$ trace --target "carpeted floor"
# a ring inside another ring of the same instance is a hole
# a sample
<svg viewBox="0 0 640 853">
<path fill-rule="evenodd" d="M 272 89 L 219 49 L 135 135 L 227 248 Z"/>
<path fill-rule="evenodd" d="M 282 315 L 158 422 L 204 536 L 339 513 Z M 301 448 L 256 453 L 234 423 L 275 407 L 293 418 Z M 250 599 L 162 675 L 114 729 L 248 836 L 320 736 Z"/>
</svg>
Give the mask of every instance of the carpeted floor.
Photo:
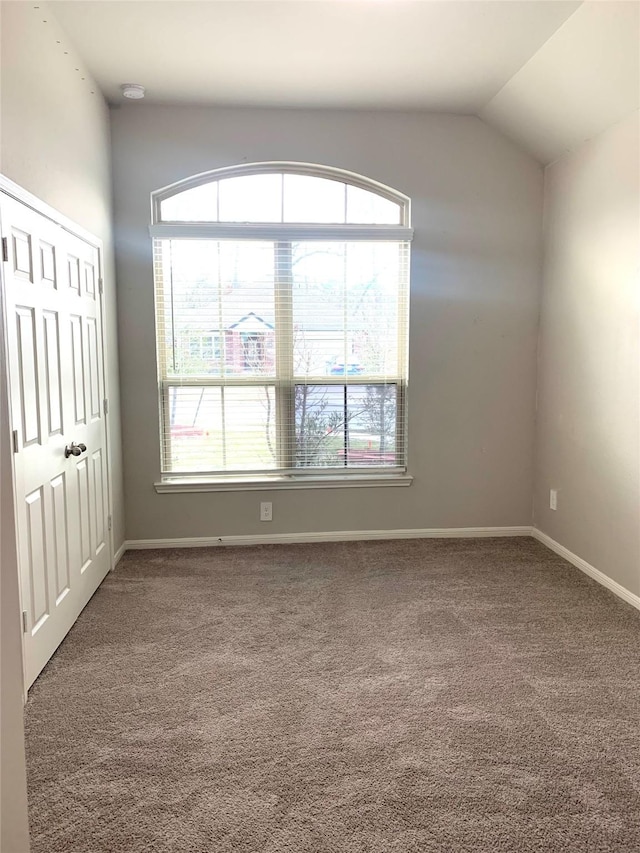
<svg viewBox="0 0 640 853">
<path fill-rule="evenodd" d="M 28 763 L 33 853 L 424 853 L 527 853 L 533 851 L 596 853 L 640 851 L 640 615 L 530 538 L 481 540 L 430 540 L 129 552 L 99 590 L 33 688 L 27 707 Z"/>
</svg>

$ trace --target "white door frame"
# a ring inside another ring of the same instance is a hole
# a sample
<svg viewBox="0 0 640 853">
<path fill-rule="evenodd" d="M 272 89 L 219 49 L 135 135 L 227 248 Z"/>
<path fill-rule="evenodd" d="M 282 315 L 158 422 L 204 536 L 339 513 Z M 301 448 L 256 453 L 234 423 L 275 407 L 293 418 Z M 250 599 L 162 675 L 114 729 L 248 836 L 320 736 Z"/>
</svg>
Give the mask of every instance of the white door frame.
<svg viewBox="0 0 640 853">
<path fill-rule="evenodd" d="M 3 227 L 2 218 L 2 195 L 7 195 L 39 214 L 54 222 L 68 232 L 86 242 L 97 250 L 99 261 L 99 278 L 100 320 L 102 340 L 102 357 L 105 399 L 110 400 L 109 376 L 107 370 L 107 358 L 108 342 L 106 330 L 106 318 L 103 280 L 104 276 L 103 244 L 101 240 L 54 208 L 0 173 L 0 231 Z M 107 539 L 109 551 L 109 562 L 110 570 L 114 569 L 113 514 L 113 495 L 111 465 L 111 432 L 108 413 L 105 417 L 105 452 L 108 514 L 110 521 Z M 4 294 L 5 285 L 4 274 L 4 263 L 0 261 L 0 286 L 2 290 L 2 297 L 0 301 L 0 316 L 5 344 L 4 358 L 7 389 L 10 388 L 9 364 L 7 346 L 7 321 Z M 2 518 L 2 525 L 11 526 L 11 534 L 17 538 L 17 497 L 15 483 L 15 454 L 11 452 L 11 482 L 13 518 Z M 11 410 L 11 396 L 9 393 L 7 402 L 9 413 L 8 434 L 1 437 L 3 441 L 12 442 L 11 428 L 14 414 Z M 24 632 L 22 638 L 22 649 L 23 693 L 25 703 L 27 696 L 24 645 Z M 20 599 L 20 612 L 24 608 Z M 8 236 L 2 233 L 3 238 Z M 20 585 L 20 598 L 22 593 Z M 19 574 L 19 562 L 17 568 Z"/>
</svg>

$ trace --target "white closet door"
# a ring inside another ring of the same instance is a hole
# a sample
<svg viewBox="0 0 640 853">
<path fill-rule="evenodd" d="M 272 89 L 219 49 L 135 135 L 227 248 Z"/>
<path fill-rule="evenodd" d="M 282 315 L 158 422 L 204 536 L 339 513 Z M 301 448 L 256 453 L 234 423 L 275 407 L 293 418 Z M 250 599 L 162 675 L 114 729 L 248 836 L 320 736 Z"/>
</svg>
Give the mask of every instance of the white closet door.
<svg viewBox="0 0 640 853">
<path fill-rule="evenodd" d="M 24 645 L 27 685 L 31 685 L 73 624 L 79 614 L 110 568 L 104 400 L 103 350 L 99 279 L 100 261 L 98 249 L 5 194 L 0 195 L 3 237 L 8 241 L 4 269 L 12 424 L 14 432 L 17 520 L 25 641 Z"/>
</svg>

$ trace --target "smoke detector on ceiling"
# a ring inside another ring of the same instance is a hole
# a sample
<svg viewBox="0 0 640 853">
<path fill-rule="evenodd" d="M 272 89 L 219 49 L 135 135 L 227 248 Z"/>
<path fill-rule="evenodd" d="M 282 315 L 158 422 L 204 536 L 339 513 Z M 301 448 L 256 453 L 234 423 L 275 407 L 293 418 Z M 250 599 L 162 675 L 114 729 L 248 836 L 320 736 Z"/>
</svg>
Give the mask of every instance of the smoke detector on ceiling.
<svg viewBox="0 0 640 853">
<path fill-rule="evenodd" d="M 133 84 L 129 83 L 127 84 L 122 84 L 121 88 L 123 93 L 124 97 L 130 99 L 140 99 L 144 98 L 145 92 L 145 87 L 139 84 Z"/>
</svg>

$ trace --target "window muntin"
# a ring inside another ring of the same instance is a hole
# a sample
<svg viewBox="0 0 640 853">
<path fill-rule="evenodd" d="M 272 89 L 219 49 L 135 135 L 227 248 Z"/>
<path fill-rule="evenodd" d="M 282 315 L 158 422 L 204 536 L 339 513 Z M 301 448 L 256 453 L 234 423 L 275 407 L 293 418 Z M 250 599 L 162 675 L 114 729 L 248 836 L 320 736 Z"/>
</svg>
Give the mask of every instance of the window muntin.
<svg viewBox="0 0 640 853">
<path fill-rule="evenodd" d="M 335 239 L 340 232 L 332 221 L 303 225 L 304 239 L 297 239 L 300 225 L 288 232 L 288 223 L 277 223 L 272 239 L 255 240 L 238 225 L 231 238 L 215 239 L 215 230 L 203 240 L 191 215 L 202 201 L 216 199 L 216 216 L 227 184 L 246 178 L 245 189 L 257 178 L 268 178 L 260 184 L 270 198 L 253 204 L 263 218 L 275 209 L 274 198 L 285 208 L 274 178 L 290 177 L 281 172 L 220 178 L 214 191 L 198 193 L 191 211 L 183 204 L 185 197 L 209 183 L 161 199 L 154 209 L 165 214 L 165 203 L 182 196 L 184 226 L 177 227 L 178 238 L 155 240 L 155 266 L 163 476 L 220 476 L 247 473 L 284 473 L 398 471 L 405 470 L 405 439 L 408 254 L 406 205 L 341 181 L 303 174 L 305 196 L 312 196 L 315 181 L 320 188 L 317 210 L 330 210 L 333 198 L 325 185 L 344 187 L 342 203 L 346 220 L 349 204 L 373 219 L 379 198 L 384 219 L 386 203 L 395 206 L 398 235 L 358 234 L 358 239 Z M 297 206 L 290 214 L 308 217 L 309 207 Z M 180 358 L 184 340 L 189 341 L 189 359 Z M 280 188 L 290 185 L 283 178 Z"/>
</svg>

